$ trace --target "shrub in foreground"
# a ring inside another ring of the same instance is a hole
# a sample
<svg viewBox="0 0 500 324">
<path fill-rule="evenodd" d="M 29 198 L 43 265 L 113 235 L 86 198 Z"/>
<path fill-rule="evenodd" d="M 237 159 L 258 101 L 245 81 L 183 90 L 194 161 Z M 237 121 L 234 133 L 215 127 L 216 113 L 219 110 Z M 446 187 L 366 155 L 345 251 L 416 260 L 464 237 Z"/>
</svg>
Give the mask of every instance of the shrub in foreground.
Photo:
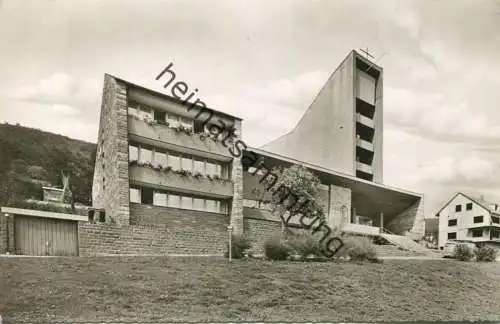
<svg viewBox="0 0 500 324">
<path fill-rule="evenodd" d="M 345 246 L 347 255 L 349 256 L 352 261 L 362 261 L 379 262 L 376 252 L 375 247 L 371 239 L 364 237 L 347 237 L 344 241 Z"/>
<path fill-rule="evenodd" d="M 290 236 L 287 240 L 288 245 L 290 252 L 294 254 L 299 255 L 303 258 L 307 258 L 308 256 L 312 255 L 316 257 L 322 256 L 322 247 L 318 239 L 319 238 L 314 237 L 311 233 L 301 233 L 299 234 L 294 234 Z"/>
<path fill-rule="evenodd" d="M 250 240 L 246 237 L 241 235 L 232 235 L 231 244 L 231 254 L 232 258 L 239 259 L 244 257 L 245 252 L 251 248 L 251 244 Z M 225 254 L 225 258 L 229 256 L 229 244 L 227 244 L 227 249 Z"/>
<path fill-rule="evenodd" d="M 268 259 L 273 260 L 286 260 L 290 253 L 290 249 L 286 243 L 278 236 L 276 236 L 267 240 L 264 244 L 264 249 L 265 255 Z"/>
<path fill-rule="evenodd" d="M 498 251 L 494 248 L 488 246 L 482 245 L 484 246 L 480 246 L 475 250 L 476 260 L 476 261 L 481 262 L 492 262 L 496 261 L 496 259 Z"/>
<path fill-rule="evenodd" d="M 454 255 L 457 260 L 462 261 L 468 261 L 472 260 L 474 256 L 474 252 L 472 248 L 469 245 L 465 244 L 459 244 L 455 247 L 455 251 Z"/>
</svg>

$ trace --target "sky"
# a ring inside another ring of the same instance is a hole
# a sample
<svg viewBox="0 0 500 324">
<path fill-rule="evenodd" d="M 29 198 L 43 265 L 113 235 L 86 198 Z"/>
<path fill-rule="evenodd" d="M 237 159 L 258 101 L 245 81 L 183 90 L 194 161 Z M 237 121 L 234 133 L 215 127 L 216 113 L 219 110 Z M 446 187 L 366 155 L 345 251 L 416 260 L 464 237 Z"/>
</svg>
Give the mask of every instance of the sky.
<svg viewBox="0 0 500 324">
<path fill-rule="evenodd" d="M 165 91 L 154 77 L 171 62 L 177 78 L 187 83 L 190 89 L 199 89 L 197 96 L 211 107 L 243 118 L 243 140 L 251 146 L 258 147 L 291 130 L 330 75 L 352 49 L 367 48 L 384 71 L 384 184 L 424 193 L 426 217 L 430 217 L 457 191 L 500 201 L 500 0 L 423 0 L 419 1 L 399 0 L 211 0 L 201 1 L 181 0 L 0 0 L 0 121 L 32 127 L 91 142 L 96 142 L 104 72 L 159 91 Z"/>
</svg>

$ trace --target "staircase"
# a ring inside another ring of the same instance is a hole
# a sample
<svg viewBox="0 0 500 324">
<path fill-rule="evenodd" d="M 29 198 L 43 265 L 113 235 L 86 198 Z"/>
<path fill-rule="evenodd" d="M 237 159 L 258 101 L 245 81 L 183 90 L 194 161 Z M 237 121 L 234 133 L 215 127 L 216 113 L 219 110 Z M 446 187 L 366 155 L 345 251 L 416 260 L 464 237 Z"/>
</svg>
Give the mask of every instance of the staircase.
<svg viewBox="0 0 500 324">
<path fill-rule="evenodd" d="M 421 255 L 430 255 L 434 254 L 432 250 L 428 249 L 405 236 L 398 235 L 385 233 L 382 233 L 378 236 L 382 237 L 391 243 L 398 247 L 400 247 L 405 250 L 420 254 Z"/>
<path fill-rule="evenodd" d="M 384 258 L 385 257 L 413 257 L 422 256 L 422 253 L 404 250 L 394 245 L 375 245 L 375 249 L 378 257 Z"/>
</svg>

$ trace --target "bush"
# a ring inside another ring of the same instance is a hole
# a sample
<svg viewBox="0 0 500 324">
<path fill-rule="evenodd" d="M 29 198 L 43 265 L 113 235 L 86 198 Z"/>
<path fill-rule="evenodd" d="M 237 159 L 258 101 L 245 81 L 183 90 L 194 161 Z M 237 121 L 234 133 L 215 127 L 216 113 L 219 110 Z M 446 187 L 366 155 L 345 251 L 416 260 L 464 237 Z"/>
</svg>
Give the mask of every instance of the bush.
<svg viewBox="0 0 500 324">
<path fill-rule="evenodd" d="M 276 236 L 266 241 L 264 245 L 264 249 L 265 255 L 268 259 L 273 260 L 286 260 L 288 256 L 290 253 L 290 249 L 284 241 L 278 236 Z"/>
<path fill-rule="evenodd" d="M 363 261 L 378 262 L 378 259 L 376 253 L 375 247 L 373 243 L 369 238 L 363 237 L 349 237 L 344 240 L 344 242 L 346 249 L 347 254 L 352 261 Z"/>
<path fill-rule="evenodd" d="M 458 244 L 455 248 L 455 258 L 460 261 L 468 261 L 472 260 L 474 256 L 474 252 L 473 250 L 469 245 L 465 244 Z"/>
<path fill-rule="evenodd" d="M 476 261 L 481 262 L 492 262 L 496 261 L 497 253 L 498 251 L 494 248 L 487 246 L 484 245 L 479 247 L 475 250 L 476 260 Z"/>
<path fill-rule="evenodd" d="M 317 238 L 316 238 L 310 233 L 303 233 L 299 234 L 295 234 L 291 235 L 287 242 L 291 254 L 292 253 L 297 254 L 304 258 L 308 257 L 309 255 L 320 256 L 323 254 L 321 245 Z"/>
<path fill-rule="evenodd" d="M 231 244 L 231 254 L 232 258 L 239 259 L 244 257 L 244 253 L 251 248 L 251 242 L 245 236 L 239 235 L 232 235 Z M 225 254 L 225 258 L 229 256 L 229 245 L 228 243 L 226 252 Z"/>
</svg>

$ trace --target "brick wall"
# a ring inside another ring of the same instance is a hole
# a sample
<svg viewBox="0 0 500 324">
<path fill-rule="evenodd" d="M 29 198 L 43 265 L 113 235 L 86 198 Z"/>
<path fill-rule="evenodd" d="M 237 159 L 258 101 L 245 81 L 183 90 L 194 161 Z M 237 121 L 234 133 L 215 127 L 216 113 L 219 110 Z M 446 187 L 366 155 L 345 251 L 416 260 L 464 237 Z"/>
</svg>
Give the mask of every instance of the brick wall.
<svg viewBox="0 0 500 324">
<path fill-rule="evenodd" d="M 92 224 L 86 223 L 79 226 L 79 246 L 80 256 L 89 256 L 111 254 L 142 254 L 146 255 L 169 254 L 215 254 L 222 255 L 226 248 L 227 236 L 225 232 L 220 235 L 204 235 L 198 231 L 186 227 L 180 228 L 169 228 L 166 226 L 151 226 L 145 225 L 123 226 L 119 226 L 111 224 Z"/>
<path fill-rule="evenodd" d="M 130 220 L 133 225 L 129 226 L 119 226 L 112 224 L 79 224 L 79 233 L 80 255 L 84 256 L 104 254 L 221 254 L 225 253 L 228 236 L 227 229 L 230 220 L 228 215 L 163 207 L 149 206 L 131 203 L 130 208 Z"/>
<path fill-rule="evenodd" d="M 128 169 L 128 136 L 126 86 L 107 74 L 104 80 L 104 85 L 99 128 L 97 153 L 95 164 L 93 184 L 93 206 L 99 208 L 104 208 L 106 211 L 106 221 L 113 221 L 120 225 L 129 225 L 129 192 Z"/>
<path fill-rule="evenodd" d="M 167 225 L 167 227 L 178 228 L 185 226 L 202 231 L 223 232 L 227 232 L 227 227 L 229 224 L 229 216 L 224 214 L 174 208 L 165 207 L 151 206 L 134 203 L 130 203 L 130 221 L 131 225 Z"/>
<path fill-rule="evenodd" d="M 263 246 L 266 240 L 273 237 L 275 235 L 279 235 L 281 232 L 281 222 L 260 219 L 244 218 L 244 228 L 245 236 L 249 238 L 252 243 L 252 248 L 250 251 L 255 254 L 264 254 Z"/>
</svg>

